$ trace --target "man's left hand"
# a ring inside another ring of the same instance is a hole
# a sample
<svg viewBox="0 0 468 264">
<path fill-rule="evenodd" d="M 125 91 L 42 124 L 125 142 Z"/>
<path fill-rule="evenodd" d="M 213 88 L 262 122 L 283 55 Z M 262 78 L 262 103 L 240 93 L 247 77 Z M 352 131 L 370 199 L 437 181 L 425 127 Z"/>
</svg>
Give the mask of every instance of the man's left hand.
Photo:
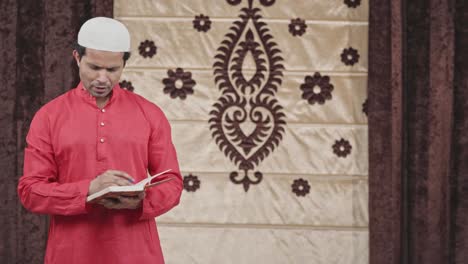
<svg viewBox="0 0 468 264">
<path fill-rule="evenodd" d="M 145 196 L 145 192 L 141 192 L 138 196 L 120 196 L 117 198 L 108 198 L 100 200 L 98 203 L 105 207 L 109 209 L 135 209 L 140 208 L 142 204 L 142 200 L 143 200 Z"/>
</svg>

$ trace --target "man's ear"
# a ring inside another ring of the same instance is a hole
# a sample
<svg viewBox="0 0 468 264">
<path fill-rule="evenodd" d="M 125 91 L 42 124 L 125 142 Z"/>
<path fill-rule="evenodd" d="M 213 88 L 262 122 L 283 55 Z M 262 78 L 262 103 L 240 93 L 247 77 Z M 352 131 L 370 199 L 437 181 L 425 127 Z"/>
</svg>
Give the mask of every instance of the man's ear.
<svg viewBox="0 0 468 264">
<path fill-rule="evenodd" d="M 76 62 L 78 67 L 80 67 L 80 61 L 81 59 L 79 53 L 75 50 L 74 49 L 72 54 Z"/>
</svg>

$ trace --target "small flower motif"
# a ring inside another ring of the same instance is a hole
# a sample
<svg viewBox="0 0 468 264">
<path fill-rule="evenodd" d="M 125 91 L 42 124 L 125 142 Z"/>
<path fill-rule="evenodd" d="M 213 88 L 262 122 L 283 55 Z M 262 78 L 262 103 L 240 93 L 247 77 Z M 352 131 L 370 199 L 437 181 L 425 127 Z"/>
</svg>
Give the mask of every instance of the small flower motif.
<svg viewBox="0 0 468 264">
<path fill-rule="evenodd" d="M 141 42 L 138 48 L 139 50 L 140 55 L 147 59 L 147 57 L 151 58 L 155 55 L 157 51 L 157 47 L 155 45 L 153 41 L 146 40 L 142 42 Z"/>
<path fill-rule="evenodd" d="M 196 83 L 191 77 L 191 72 L 184 72 L 184 70 L 178 67 L 175 72 L 172 70 L 168 70 L 168 78 L 163 78 L 163 84 L 165 85 L 164 89 L 164 93 L 169 94 L 174 99 L 178 97 L 183 100 L 187 98 L 187 94 L 193 94 L 194 92 L 193 88 Z"/>
<path fill-rule="evenodd" d="M 293 192 L 298 196 L 303 196 L 307 195 L 310 191 L 310 186 L 307 180 L 300 178 L 301 179 L 296 179 L 291 186 L 292 188 L 292 192 Z"/>
<path fill-rule="evenodd" d="M 200 16 L 195 16 L 195 18 L 193 21 L 193 26 L 197 31 L 202 32 L 200 31 L 207 32 L 211 27 L 211 22 L 209 16 L 205 16 L 202 14 L 198 15 Z"/>
<path fill-rule="evenodd" d="M 264 6 L 269 7 L 267 6 L 272 6 L 275 2 L 277 0 L 260 0 L 260 3 Z"/>
<path fill-rule="evenodd" d="M 227 1 L 229 4 L 234 6 L 240 4 L 242 0 L 227 0 Z"/>
<path fill-rule="evenodd" d="M 362 105 L 362 110 L 366 115 L 367 117 L 368 113 L 368 99 L 366 99 L 364 103 Z"/>
<path fill-rule="evenodd" d="M 344 0 L 344 3 L 350 8 L 355 8 L 361 4 L 361 0 Z"/>
<path fill-rule="evenodd" d="M 347 48 L 349 49 L 344 49 L 341 55 L 341 61 L 346 65 L 351 65 L 351 66 L 358 62 L 359 60 L 360 55 L 359 55 L 357 50 L 351 47 Z"/>
<path fill-rule="evenodd" d="M 131 82 L 129 81 L 124 80 L 120 82 L 119 83 L 119 84 L 121 88 L 129 91 L 132 92 L 134 91 L 134 87 L 133 87 Z"/>
<path fill-rule="evenodd" d="M 193 176 L 192 174 L 187 175 L 189 176 L 184 176 L 183 183 L 184 189 L 189 192 L 194 192 L 200 188 L 200 181 L 197 176 Z"/>
<path fill-rule="evenodd" d="M 333 152 L 339 157 L 343 157 L 344 158 L 351 153 L 351 151 L 352 147 L 348 141 L 342 138 L 343 139 L 337 140 L 336 139 L 335 143 L 332 148 L 333 148 Z"/>
<path fill-rule="evenodd" d="M 316 103 L 320 104 L 324 104 L 326 100 L 331 100 L 332 96 L 331 92 L 332 92 L 334 88 L 330 81 L 329 76 L 322 76 L 317 72 L 312 76 L 305 76 L 305 82 L 299 87 L 303 91 L 302 98 L 308 101 L 308 103 L 312 105 Z"/>
<path fill-rule="evenodd" d="M 307 26 L 305 22 L 306 21 L 299 18 L 295 19 L 292 19 L 289 25 L 289 32 L 294 36 L 301 36 L 305 33 Z"/>
</svg>

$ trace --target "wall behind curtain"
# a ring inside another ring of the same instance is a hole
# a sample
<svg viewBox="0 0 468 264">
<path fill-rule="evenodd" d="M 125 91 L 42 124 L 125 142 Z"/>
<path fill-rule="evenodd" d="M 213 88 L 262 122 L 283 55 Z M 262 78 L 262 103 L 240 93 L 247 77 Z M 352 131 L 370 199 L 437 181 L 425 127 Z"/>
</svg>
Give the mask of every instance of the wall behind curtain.
<svg viewBox="0 0 468 264">
<path fill-rule="evenodd" d="M 163 248 L 167 263 L 324 263 L 368 264 L 368 205 L 367 102 L 367 57 L 368 1 L 345 0 L 317 1 L 231 0 L 227 1 L 197 0 L 124 1 L 116 0 L 114 6 L 114 16 L 127 25 L 132 35 L 132 56 L 123 74 L 121 85 L 151 100 L 163 109 L 171 123 L 173 136 L 184 177 L 184 191 L 180 206 L 157 220 Z"/>
<path fill-rule="evenodd" d="M 113 17 L 113 0 L 100 1 L 94 0 L 80 1 L 66 0 L 62 1 L 40 0 L 34 1 L 18 0 L 0 1 L 0 52 L 2 60 L 0 64 L 0 128 L 0 191 L 2 198 L 2 204 L 0 214 L 0 263 L 43 263 L 43 259 L 47 234 L 47 216 L 34 215 L 24 210 L 20 204 L 16 192 L 18 178 L 22 173 L 25 138 L 32 117 L 41 106 L 53 98 L 75 86 L 78 82 L 77 70 L 71 55 L 77 32 L 82 23 L 91 17 L 99 15 Z"/>
</svg>

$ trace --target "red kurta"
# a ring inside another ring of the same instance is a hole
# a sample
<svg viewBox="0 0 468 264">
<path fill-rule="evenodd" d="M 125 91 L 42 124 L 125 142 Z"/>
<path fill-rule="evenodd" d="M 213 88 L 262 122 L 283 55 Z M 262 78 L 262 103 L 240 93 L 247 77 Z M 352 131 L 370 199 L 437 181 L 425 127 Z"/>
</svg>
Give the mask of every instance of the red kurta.
<svg viewBox="0 0 468 264">
<path fill-rule="evenodd" d="M 83 87 L 81 83 L 78 87 L 51 101 L 37 112 L 31 124 L 27 139 L 27 147 L 25 151 L 24 174 L 20 179 L 18 187 L 19 196 L 24 206 L 33 212 L 51 215 L 45 263 L 51 264 L 60 263 L 74 264 L 79 263 L 139 263 L 164 263 L 154 217 L 159 216 L 178 204 L 183 186 L 175 151 L 171 138 L 170 126 L 162 111 L 156 106 L 142 97 L 122 89 L 117 84 L 113 91 L 112 96 L 104 108 L 99 109 L 94 98 Z M 167 169 L 172 169 L 172 173 L 163 177 L 177 177 L 177 179 L 149 189 L 143 202 L 142 208 L 135 210 L 110 210 L 98 205 L 90 205 L 85 202 L 90 182 L 94 178 L 108 169 L 123 170 L 139 181 L 147 177 L 148 172 L 152 175 Z"/>
</svg>

